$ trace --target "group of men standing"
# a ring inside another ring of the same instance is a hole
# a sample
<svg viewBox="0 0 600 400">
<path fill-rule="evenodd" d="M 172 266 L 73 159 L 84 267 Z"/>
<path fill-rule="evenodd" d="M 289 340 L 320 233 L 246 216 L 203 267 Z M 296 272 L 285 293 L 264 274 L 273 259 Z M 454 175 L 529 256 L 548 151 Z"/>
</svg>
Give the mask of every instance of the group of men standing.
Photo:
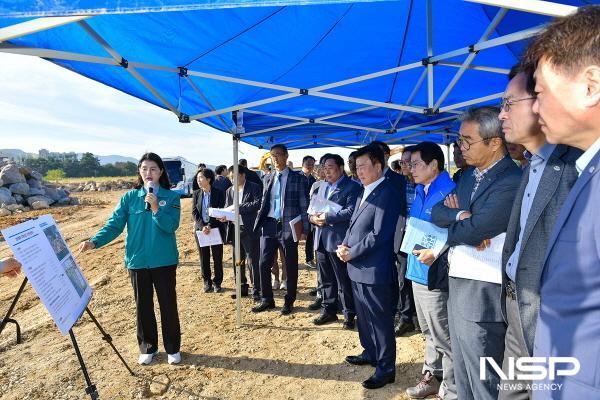
<svg viewBox="0 0 600 400">
<path fill-rule="evenodd" d="M 289 223 L 299 216 L 300 240 L 312 233 L 322 297 L 320 316 L 313 321 L 318 325 L 335 321 L 340 308 L 344 316 L 343 328 L 354 329 L 356 323 L 363 353 L 346 357 L 348 364 L 375 366 L 374 374 L 362 383 L 365 388 L 378 388 L 395 381 L 396 344 L 393 320 L 399 307 L 406 310 L 395 331 L 412 330 L 414 309 L 426 340 L 425 359 L 421 380 L 406 392 L 414 399 L 433 395 L 446 399 L 600 398 L 600 273 L 600 220 L 594 209 L 600 201 L 600 57 L 600 6 L 589 6 L 550 24 L 530 45 L 520 63 L 511 71 L 500 109 L 488 106 L 471 109 L 462 114 L 457 146 L 467 164 L 452 181 L 443 167 L 444 158 L 438 145 L 424 143 L 406 150 L 401 166 L 410 172 L 411 181 L 388 168 L 389 146 L 376 141 L 352 153 L 357 180 L 344 173 L 344 160 L 337 154 L 326 154 L 319 162 L 325 178 L 311 193 L 338 204 L 340 210 L 307 214 L 310 183 L 305 175 L 287 168 L 288 151 L 283 144 L 270 148 L 274 171 L 264 177 L 261 206 L 242 193 L 240 211 L 245 227 L 253 223 L 254 246 L 246 246 L 260 299 L 252 311 L 261 312 L 275 308 L 270 273 L 277 249 L 282 247 L 287 271 L 287 289 L 281 314 L 291 314 L 296 299 L 298 271 L 298 246 Z M 501 283 L 452 274 L 452 253 L 457 246 L 469 246 L 483 251 L 504 234 Z M 424 248 L 403 255 L 399 250 L 407 216 L 425 220 L 449 231 L 446 246 L 439 254 Z M 526 370 L 513 360 L 530 357 L 575 357 L 580 368 L 575 375 L 547 375 L 542 383 L 518 378 Z M 522 170 L 506 151 L 506 141 L 524 146 L 527 166 Z M 256 204 L 252 211 L 246 210 L 248 200 Z"/>
</svg>

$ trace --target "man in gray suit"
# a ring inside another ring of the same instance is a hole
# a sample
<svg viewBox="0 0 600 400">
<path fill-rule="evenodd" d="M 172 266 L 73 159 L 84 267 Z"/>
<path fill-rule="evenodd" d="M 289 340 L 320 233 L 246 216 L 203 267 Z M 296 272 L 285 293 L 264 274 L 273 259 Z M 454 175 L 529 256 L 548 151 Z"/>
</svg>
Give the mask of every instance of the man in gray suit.
<svg viewBox="0 0 600 400">
<path fill-rule="evenodd" d="M 500 117 L 506 140 L 511 143 L 522 145 L 526 150 L 524 156 L 528 160 L 512 210 L 503 251 L 502 263 L 504 267 L 501 304 L 507 327 L 503 365 L 504 374 L 508 376 L 511 358 L 530 357 L 533 353 L 533 342 L 539 309 L 539 288 L 543 260 L 550 233 L 562 206 L 578 175 L 574 163 L 582 152 L 572 147 L 547 143 L 546 138 L 531 107 L 535 98 L 533 77 L 518 65 L 511 70 L 507 88 L 503 97 Z M 528 400 L 532 382 L 503 380 L 499 396 L 503 400 Z M 526 373 L 516 368 L 516 373 Z"/>
<path fill-rule="evenodd" d="M 432 223 L 448 229 L 448 247 L 463 245 L 485 247 L 488 240 L 506 231 L 512 206 L 520 180 L 522 170 L 506 155 L 506 147 L 497 108 L 491 107 L 481 107 L 466 111 L 461 118 L 459 145 L 466 161 L 471 166 L 464 173 L 453 192 L 443 201 L 432 207 Z M 497 364 L 501 364 L 504 351 L 505 324 L 502 317 L 500 300 L 501 284 L 471 279 L 449 277 L 448 315 L 456 385 L 459 400 L 496 400 L 498 395 L 499 375 L 490 365 L 486 363 L 486 380 L 480 380 L 480 357 L 492 357 Z"/>
<path fill-rule="evenodd" d="M 578 371 L 574 362 L 558 366 L 572 372 L 537 382 L 542 389 L 534 391 L 534 399 L 600 399 L 600 215 L 598 208 L 600 197 L 600 37 L 597 30 L 600 25 L 600 5 L 581 7 L 575 14 L 552 22 L 532 43 L 525 55 L 526 65 L 535 66 L 537 99 L 531 107 L 537 115 L 548 142 L 566 144 L 585 151 L 575 162 L 579 177 L 566 199 L 552 230 L 544 261 L 540 290 L 541 303 L 534 342 L 534 357 L 574 357 L 580 366 Z"/>
</svg>

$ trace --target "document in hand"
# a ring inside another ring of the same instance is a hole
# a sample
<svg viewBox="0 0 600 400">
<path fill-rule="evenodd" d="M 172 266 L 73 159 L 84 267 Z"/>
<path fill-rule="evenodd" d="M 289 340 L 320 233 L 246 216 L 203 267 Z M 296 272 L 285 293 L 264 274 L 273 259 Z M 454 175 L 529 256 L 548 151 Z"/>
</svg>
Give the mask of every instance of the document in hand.
<svg viewBox="0 0 600 400">
<path fill-rule="evenodd" d="M 399 250 L 407 254 L 411 254 L 416 244 L 432 250 L 438 256 L 447 241 L 448 233 L 447 229 L 438 227 L 432 223 L 416 218 L 412 217 L 407 220 L 403 241 Z"/>
<path fill-rule="evenodd" d="M 300 236 L 302 235 L 303 231 L 303 225 L 301 217 L 301 215 L 299 215 L 293 219 L 289 222 L 293 237 L 294 242 L 298 242 Z"/>
<path fill-rule="evenodd" d="M 196 235 L 198 239 L 200 248 L 201 247 L 211 246 L 215 245 L 222 244 L 222 239 L 219 230 L 216 228 L 211 229 L 209 234 L 205 234 L 200 230 L 196 231 Z"/>
<path fill-rule="evenodd" d="M 451 249 L 449 256 L 449 276 L 501 284 L 502 280 L 502 252 L 506 235 L 507 234 L 503 233 L 493 238 L 492 237 L 490 246 L 481 251 L 472 246 L 464 245 L 456 246 Z"/>
<path fill-rule="evenodd" d="M 215 218 L 220 218 L 224 217 L 229 221 L 234 221 L 234 215 L 235 217 L 234 211 L 228 208 L 215 208 L 209 207 L 209 216 Z"/>
<path fill-rule="evenodd" d="M 337 213 L 342 209 L 342 206 L 332 201 L 318 195 L 315 195 L 311 200 L 307 211 L 309 215 L 314 215 L 320 213 L 332 212 Z"/>
</svg>

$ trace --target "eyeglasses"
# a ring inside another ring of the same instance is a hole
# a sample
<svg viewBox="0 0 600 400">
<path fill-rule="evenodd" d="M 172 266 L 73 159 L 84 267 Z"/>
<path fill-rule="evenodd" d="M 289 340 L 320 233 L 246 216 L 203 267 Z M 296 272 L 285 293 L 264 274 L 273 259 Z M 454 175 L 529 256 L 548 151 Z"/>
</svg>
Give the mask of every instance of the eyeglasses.
<svg viewBox="0 0 600 400">
<path fill-rule="evenodd" d="M 400 161 L 399 164 L 403 166 L 410 166 L 411 162 L 410 164 L 410 161 Z"/>
<path fill-rule="evenodd" d="M 464 138 L 462 137 L 460 137 L 456 142 L 459 148 L 464 148 L 465 150 L 469 150 L 472 145 L 478 143 L 479 143 L 484 141 L 488 139 L 477 140 L 479 141 L 470 142 Z"/>
<path fill-rule="evenodd" d="M 420 160 L 413 162 L 409 163 L 410 169 L 413 170 L 411 169 L 416 169 L 421 163 L 425 163 L 421 160 Z"/>
<path fill-rule="evenodd" d="M 510 107 L 516 103 L 519 102 L 527 100 L 535 100 L 536 98 L 534 95 L 533 97 L 529 97 L 520 99 L 514 99 L 516 100 L 506 98 L 502 98 L 502 99 L 500 106 L 503 111 L 508 112 L 510 111 Z"/>
</svg>

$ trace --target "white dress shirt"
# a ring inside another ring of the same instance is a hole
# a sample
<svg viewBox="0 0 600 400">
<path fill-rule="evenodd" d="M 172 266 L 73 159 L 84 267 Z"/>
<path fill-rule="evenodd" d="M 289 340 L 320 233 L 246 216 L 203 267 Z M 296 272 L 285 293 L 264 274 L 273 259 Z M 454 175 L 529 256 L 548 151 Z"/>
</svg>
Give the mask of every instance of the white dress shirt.
<svg viewBox="0 0 600 400">
<path fill-rule="evenodd" d="M 576 168 L 578 172 L 579 177 L 591 161 L 598 151 L 600 151 L 600 138 L 598 138 L 590 148 L 586 151 L 577 159 L 576 164 Z"/>
<path fill-rule="evenodd" d="M 365 200 L 373 191 L 377 186 L 385 180 L 385 177 L 382 175 L 379 179 L 365 186 L 364 189 L 363 195 L 360 204 L 361 207 Z"/>
</svg>

